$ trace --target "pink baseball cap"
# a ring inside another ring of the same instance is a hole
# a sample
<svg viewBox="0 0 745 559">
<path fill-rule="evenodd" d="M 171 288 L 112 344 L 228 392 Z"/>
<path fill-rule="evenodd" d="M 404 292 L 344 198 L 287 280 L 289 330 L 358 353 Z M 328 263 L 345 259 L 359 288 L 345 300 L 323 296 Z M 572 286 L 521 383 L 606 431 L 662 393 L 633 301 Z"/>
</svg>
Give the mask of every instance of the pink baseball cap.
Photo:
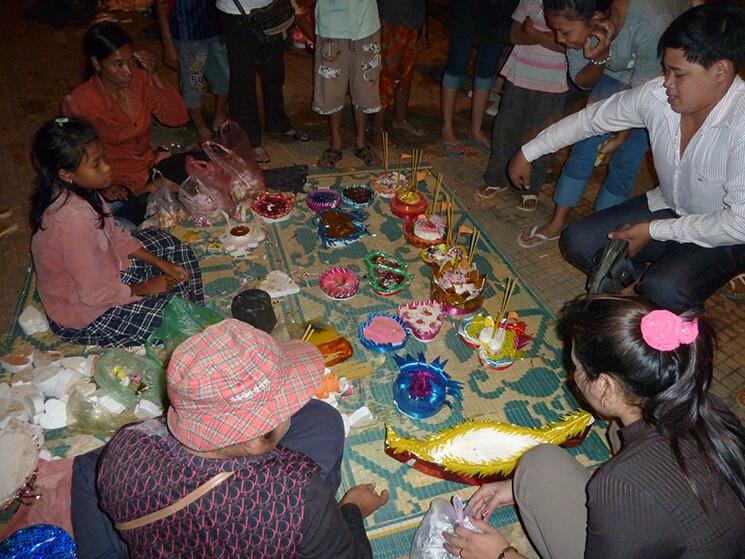
<svg viewBox="0 0 745 559">
<path fill-rule="evenodd" d="M 278 342 L 266 333 L 238 320 L 229 319 L 211 326 L 183 342 L 172 354 L 167 373 L 167 388 L 171 406 L 168 410 L 167 419 L 171 433 L 186 447 L 199 451 L 210 451 L 247 441 L 269 432 L 305 405 L 319 386 L 325 369 L 323 357 L 315 346 L 301 341 Z"/>
</svg>

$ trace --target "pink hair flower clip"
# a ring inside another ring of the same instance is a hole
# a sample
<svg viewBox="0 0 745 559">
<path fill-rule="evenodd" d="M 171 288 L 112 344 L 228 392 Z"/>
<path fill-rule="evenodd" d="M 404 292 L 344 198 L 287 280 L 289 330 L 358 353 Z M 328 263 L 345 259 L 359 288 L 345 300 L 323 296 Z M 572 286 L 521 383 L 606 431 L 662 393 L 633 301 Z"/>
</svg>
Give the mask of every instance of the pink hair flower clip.
<svg viewBox="0 0 745 559">
<path fill-rule="evenodd" d="M 698 335 L 698 320 L 685 321 L 675 314 L 667 310 L 654 310 L 645 315 L 641 320 L 641 330 L 644 341 L 651 347 L 660 351 L 671 351 L 676 349 L 682 344 L 691 344 Z"/>
</svg>

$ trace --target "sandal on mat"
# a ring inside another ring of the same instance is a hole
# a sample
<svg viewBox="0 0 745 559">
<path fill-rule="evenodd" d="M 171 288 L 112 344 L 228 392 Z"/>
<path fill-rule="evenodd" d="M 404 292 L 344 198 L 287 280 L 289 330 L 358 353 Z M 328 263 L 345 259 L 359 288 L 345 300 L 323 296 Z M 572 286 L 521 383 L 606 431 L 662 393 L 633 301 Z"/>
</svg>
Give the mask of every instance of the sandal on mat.
<svg viewBox="0 0 745 559">
<path fill-rule="evenodd" d="M 449 159 L 463 159 L 465 152 L 463 145 L 458 142 L 448 142 L 442 139 L 438 142 Z"/>
<path fill-rule="evenodd" d="M 725 296 L 733 300 L 745 300 L 745 274 L 741 274 L 729 280 L 729 289 Z"/>
<path fill-rule="evenodd" d="M 517 205 L 517 209 L 527 212 L 532 212 L 536 210 L 538 205 L 538 199 L 537 195 L 531 194 L 523 194 L 521 202 Z"/>
<path fill-rule="evenodd" d="M 485 184 L 481 184 L 475 192 L 475 197 L 482 199 L 490 199 L 499 193 L 503 192 L 509 188 L 506 186 L 492 186 Z"/>
<path fill-rule="evenodd" d="M 379 165 L 382 161 L 371 147 L 367 145 L 353 150 L 353 154 L 358 158 L 364 162 L 366 166 L 370 167 Z"/>
<path fill-rule="evenodd" d="M 255 162 L 260 165 L 264 165 L 270 163 L 271 159 L 269 155 L 266 151 L 262 146 L 257 147 L 251 148 L 255 159 Z"/>
<path fill-rule="evenodd" d="M 331 148 L 327 148 L 321 155 L 317 162 L 317 166 L 320 168 L 332 169 L 335 168 L 337 163 L 343 158 L 343 153 L 339 150 L 335 150 Z"/>
<path fill-rule="evenodd" d="M 536 224 L 528 231 L 521 232 L 517 239 L 517 244 L 523 248 L 531 248 L 545 244 L 547 242 L 559 239 L 560 235 L 557 235 L 552 237 L 548 237 L 538 232 L 541 226 L 542 225 Z M 526 232 L 528 236 L 525 236 Z"/>
<path fill-rule="evenodd" d="M 484 139 L 479 139 L 469 136 L 466 138 L 466 142 L 471 145 L 486 153 L 491 153 L 491 141 Z"/>
<path fill-rule="evenodd" d="M 294 141 L 302 142 L 306 142 L 310 140 L 310 136 L 307 132 L 294 128 L 293 128 L 288 131 L 282 134 L 282 136 L 293 140 Z"/>
</svg>

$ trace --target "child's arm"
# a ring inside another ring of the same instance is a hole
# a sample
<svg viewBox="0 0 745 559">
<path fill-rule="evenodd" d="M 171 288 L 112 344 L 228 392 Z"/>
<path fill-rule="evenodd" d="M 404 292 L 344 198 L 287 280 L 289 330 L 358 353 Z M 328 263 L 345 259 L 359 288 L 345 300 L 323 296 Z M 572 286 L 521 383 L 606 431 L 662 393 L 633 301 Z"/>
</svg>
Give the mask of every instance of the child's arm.
<svg viewBox="0 0 745 559">
<path fill-rule="evenodd" d="M 155 10 L 161 37 L 163 44 L 163 59 L 166 66 L 174 70 L 177 70 L 179 63 L 178 51 L 173 40 L 170 28 L 169 0 L 156 0 L 155 5 Z"/>
<path fill-rule="evenodd" d="M 188 273 L 184 267 L 175 264 L 162 259 L 146 250 L 144 247 L 140 247 L 129 254 L 130 257 L 138 259 L 151 264 L 159 269 L 169 278 L 177 282 L 181 282 L 187 280 L 189 277 Z"/>
<path fill-rule="evenodd" d="M 526 16 L 522 23 L 516 20 L 512 21 L 510 33 L 510 42 L 515 45 L 528 45 L 537 44 L 542 46 L 547 49 L 561 53 L 565 52 L 564 47 L 556 43 L 554 34 L 549 31 L 541 31 L 535 28 L 530 17 Z"/>
</svg>

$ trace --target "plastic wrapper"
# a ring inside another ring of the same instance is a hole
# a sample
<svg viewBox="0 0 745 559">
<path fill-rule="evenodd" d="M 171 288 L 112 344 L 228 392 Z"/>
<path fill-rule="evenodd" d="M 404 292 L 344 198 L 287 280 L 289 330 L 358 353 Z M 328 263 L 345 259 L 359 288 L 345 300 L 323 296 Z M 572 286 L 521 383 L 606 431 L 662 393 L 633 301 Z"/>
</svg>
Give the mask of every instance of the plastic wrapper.
<svg viewBox="0 0 745 559">
<path fill-rule="evenodd" d="M 233 207 L 221 192 L 202 183 L 198 180 L 190 176 L 179 186 L 178 195 L 179 201 L 184 205 L 190 216 L 198 225 L 207 226 L 214 223 L 218 223 L 223 220 L 222 211 L 227 213 L 232 211 Z"/>
<path fill-rule="evenodd" d="M 410 553 L 410 559 L 452 559 L 452 555 L 443 547 L 444 539 L 441 533 L 446 532 L 452 533 L 457 525 L 461 525 L 475 532 L 482 532 L 474 526 L 465 512 L 466 505 L 460 496 L 456 495 L 452 497 L 452 502 L 442 498 L 435 498 L 431 503 L 430 508 L 424 517 L 414 536 Z"/>
<path fill-rule="evenodd" d="M 200 145 L 212 162 L 219 166 L 231 178 L 229 190 L 232 200 L 244 208 L 248 208 L 265 190 L 264 178 L 261 170 L 251 158 L 248 162 L 229 148 L 217 142 L 207 141 Z"/>
<path fill-rule="evenodd" d="M 220 193 L 222 197 L 221 205 L 227 213 L 236 216 L 236 204 L 233 200 L 231 194 L 231 185 L 232 179 L 230 175 L 214 162 L 210 161 L 206 161 L 189 156 L 187 156 L 185 166 L 188 175 L 199 183 Z"/>
<path fill-rule="evenodd" d="M 109 396 L 127 408 L 133 408 L 144 398 L 156 403 L 162 407 L 165 393 L 165 371 L 159 362 L 149 358 L 141 357 L 123 349 L 113 349 L 104 353 L 97 362 L 94 377 L 96 384 Z"/>
<path fill-rule="evenodd" d="M 114 434 L 118 429 L 127 424 L 137 420 L 130 409 L 116 416 L 103 406 L 95 399 L 89 398 L 83 391 L 73 390 L 68 399 L 67 406 L 67 412 L 71 428 L 82 433 L 108 435 Z"/>
<path fill-rule="evenodd" d="M 174 349 L 186 339 L 200 332 L 210 325 L 218 323 L 224 319 L 220 314 L 202 305 L 196 304 L 179 297 L 173 297 L 164 307 L 161 325 L 151 334 L 145 344 L 146 351 L 151 360 L 160 361 L 165 365 Z M 158 343 L 162 344 L 162 349 L 159 354 L 153 346 Z"/>
<path fill-rule="evenodd" d="M 182 204 L 180 204 L 158 172 L 155 181 L 157 185 L 156 189 L 148 198 L 146 214 L 146 227 L 155 227 L 163 229 L 170 228 L 176 225 L 180 221 L 187 218 L 187 213 Z"/>
</svg>

